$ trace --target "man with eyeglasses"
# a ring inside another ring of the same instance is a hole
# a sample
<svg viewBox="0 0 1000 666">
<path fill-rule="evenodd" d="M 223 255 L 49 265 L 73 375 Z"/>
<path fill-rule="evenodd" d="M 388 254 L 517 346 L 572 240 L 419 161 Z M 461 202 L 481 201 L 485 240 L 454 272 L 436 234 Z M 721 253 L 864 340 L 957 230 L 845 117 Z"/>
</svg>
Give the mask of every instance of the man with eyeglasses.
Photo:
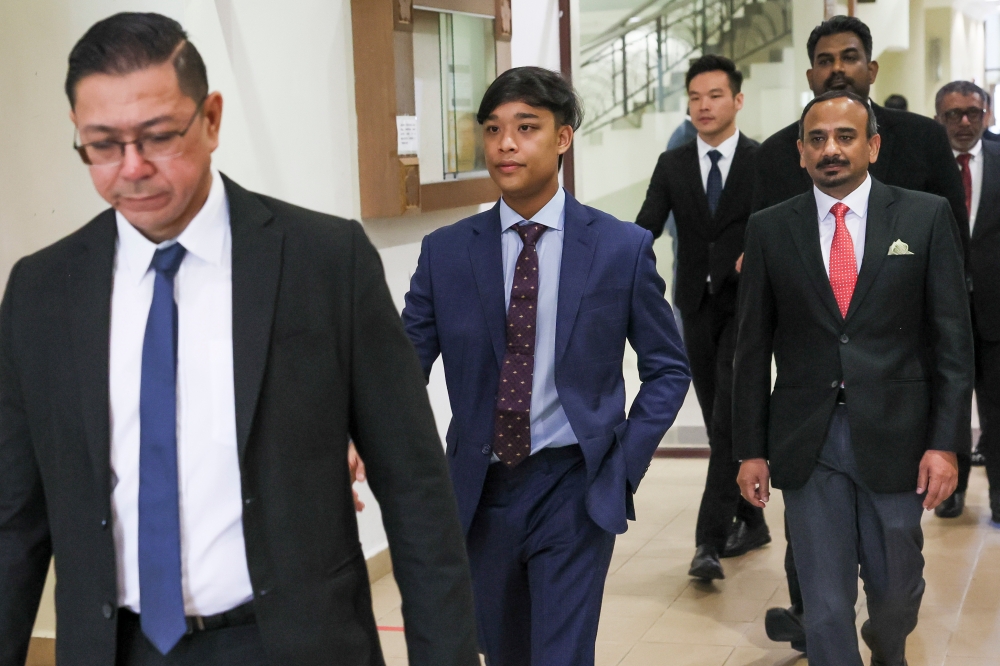
<svg viewBox="0 0 1000 666">
<path fill-rule="evenodd" d="M 177 22 L 156 14 L 126 13 L 98 22 L 71 52 L 66 84 L 78 150 L 98 192 L 113 207 L 54 245 L 16 263 L 0 309 L 0 666 L 23 666 L 49 563 L 54 554 L 57 577 L 58 661 L 79 666 L 384 664 L 352 499 L 347 443 L 353 438 L 379 501 L 401 593 L 410 665 L 478 666 L 469 571 L 455 501 L 418 360 L 388 291 L 378 254 L 358 224 L 247 191 L 212 167 L 222 116 L 222 95 L 209 91 L 204 62 Z"/>
<path fill-rule="evenodd" d="M 938 90 L 935 100 L 936 119 L 944 126 L 962 177 L 970 230 L 970 245 L 967 270 L 970 275 L 972 316 L 976 357 L 976 395 L 981 432 L 977 450 L 984 456 L 990 491 L 990 506 L 993 522 L 1000 523 L 1000 447 L 998 443 L 1000 424 L 1000 142 L 984 141 L 989 99 L 987 93 L 977 85 L 968 81 L 953 81 Z M 954 493 L 935 509 L 937 517 L 952 518 L 962 515 L 972 460 L 969 455 L 959 454 L 959 482 Z"/>
</svg>

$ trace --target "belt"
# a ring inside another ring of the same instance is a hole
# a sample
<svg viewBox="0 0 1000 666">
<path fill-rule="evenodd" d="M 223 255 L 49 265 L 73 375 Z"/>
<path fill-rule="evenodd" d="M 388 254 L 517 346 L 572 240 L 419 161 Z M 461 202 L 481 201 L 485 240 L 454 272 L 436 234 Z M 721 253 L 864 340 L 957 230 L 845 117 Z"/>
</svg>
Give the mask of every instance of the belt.
<svg viewBox="0 0 1000 666">
<path fill-rule="evenodd" d="M 191 634 L 225 628 L 253 624 L 256 620 L 252 600 L 225 612 L 208 616 L 186 616 L 187 634 Z M 136 621 L 140 621 L 140 615 L 134 613 L 125 607 L 119 610 L 120 615 L 133 616 Z"/>
<path fill-rule="evenodd" d="M 844 387 L 839 387 L 838 392 L 836 400 L 836 404 L 841 405 L 846 405 L 846 393 Z"/>
</svg>

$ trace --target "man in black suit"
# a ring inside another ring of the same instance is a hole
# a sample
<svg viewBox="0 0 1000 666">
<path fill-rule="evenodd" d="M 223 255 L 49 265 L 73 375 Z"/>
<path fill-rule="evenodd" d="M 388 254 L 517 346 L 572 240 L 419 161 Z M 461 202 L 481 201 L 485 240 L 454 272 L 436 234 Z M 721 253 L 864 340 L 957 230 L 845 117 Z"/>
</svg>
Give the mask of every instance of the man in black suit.
<svg viewBox="0 0 1000 666">
<path fill-rule="evenodd" d="M 861 666 L 855 623 L 858 570 L 864 581 L 870 618 L 861 630 L 872 651 L 872 665 L 905 666 L 905 640 L 915 626 L 923 589 L 921 509 L 932 509 L 952 492 L 957 482 L 956 453 L 967 452 L 973 370 L 973 348 L 962 255 L 948 202 L 940 197 L 884 185 L 869 175 L 868 166 L 879 158 L 880 143 L 874 112 L 861 97 L 847 91 L 832 91 L 814 99 L 803 111 L 799 145 L 802 163 L 815 183 L 813 190 L 750 217 L 739 299 L 739 329 L 735 361 L 734 451 L 742 461 L 738 480 L 744 497 L 761 508 L 768 502 L 770 482 L 782 490 L 803 598 L 809 663 L 815 666 Z M 772 393 L 772 353 L 778 369 Z"/>
<path fill-rule="evenodd" d="M 222 97 L 209 91 L 204 63 L 178 23 L 158 14 L 118 14 L 94 25 L 72 50 L 66 84 L 80 152 L 97 190 L 112 206 L 72 235 L 15 264 L 0 309 L 0 666 L 22 666 L 50 560 L 55 556 L 58 663 L 88 666 L 175 665 L 384 664 L 354 510 L 347 451 L 350 437 L 366 460 L 371 485 L 379 501 L 401 592 L 410 664 L 478 666 L 468 566 L 456 506 L 418 361 L 387 290 L 378 254 L 359 225 L 246 191 L 210 166 L 221 123 Z"/>
<path fill-rule="evenodd" d="M 970 230 L 970 249 L 967 265 L 972 292 L 971 301 L 976 353 L 976 395 L 981 429 L 978 450 L 985 458 L 987 475 L 990 481 L 990 507 L 994 522 L 1000 522 L 1000 451 L 996 429 L 1000 426 L 1000 143 L 985 140 L 988 103 L 987 93 L 970 81 L 954 81 L 943 86 L 936 95 L 936 118 L 945 128 L 962 177 Z M 972 459 L 961 453 L 958 458 L 959 476 L 956 491 L 934 510 L 940 518 L 958 517 L 963 511 Z M 990 450 L 999 452 L 991 457 Z"/>
<path fill-rule="evenodd" d="M 967 248 L 969 233 L 961 180 L 944 131 L 935 121 L 916 114 L 882 108 L 869 99 L 870 88 L 878 73 L 878 63 L 872 60 L 872 39 L 870 29 L 855 17 L 836 16 L 822 23 L 813 30 L 806 44 L 811 65 L 806 75 L 813 93 L 819 95 L 832 90 L 849 90 L 867 101 L 873 110 L 878 124 L 881 143 L 878 161 L 871 165 L 871 176 L 886 184 L 936 194 L 947 198 L 951 206 L 963 247 Z M 801 164 L 797 147 L 798 123 L 793 123 L 765 140 L 758 151 L 753 210 L 758 211 L 812 190 L 812 180 Z M 792 605 L 789 609 L 775 608 L 768 610 L 766 621 L 767 634 L 772 640 L 792 642 L 793 647 L 805 652 L 805 640 L 801 628 L 802 602 L 796 578 L 793 550 L 788 545 L 785 565 Z"/>
<path fill-rule="evenodd" d="M 695 61 L 686 74 L 690 118 L 699 132 L 695 141 L 661 154 L 636 223 L 659 237 L 670 212 L 675 215 L 678 239 L 675 302 L 685 323 L 683 332 L 696 392 L 709 436 L 711 456 L 696 529 L 696 553 L 688 574 L 702 580 L 725 578 L 719 557 L 736 556 L 771 541 L 763 512 L 741 499 L 735 482 L 738 466 L 732 455 L 732 366 L 736 334 L 736 299 L 739 275 L 737 261 L 742 253 L 746 221 L 750 213 L 754 155 L 758 144 L 738 131 L 735 119 L 743 104 L 742 75 L 729 58 L 708 54 Z"/>
</svg>

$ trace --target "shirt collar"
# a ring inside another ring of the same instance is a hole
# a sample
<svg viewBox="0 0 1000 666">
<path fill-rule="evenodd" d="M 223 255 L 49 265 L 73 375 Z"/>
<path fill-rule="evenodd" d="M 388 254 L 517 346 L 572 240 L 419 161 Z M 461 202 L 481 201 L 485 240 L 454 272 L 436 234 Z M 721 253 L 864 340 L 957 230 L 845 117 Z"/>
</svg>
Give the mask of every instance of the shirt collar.
<svg viewBox="0 0 1000 666">
<path fill-rule="evenodd" d="M 177 238 L 158 244 L 154 243 L 141 234 L 121 213 L 116 211 L 118 238 L 117 260 L 119 268 L 129 273 L 136 282 L 140 282 L 149 269 L 154 254 L 157 249 L 181 242 L 187 252 L 212 265 L 221 266 L 226 245 L 226 237 L 230 222 L 228 202 L 223 182 L 217 170 L 212 168 L 211 172 L 212 182 L 208 197 L 201 209 Z"/>
<path fill-rule="evenodd" d="M 861 185 L 841 200 L 836 199 L 822 192 L 814 185 L 814 193 L 817 206 L 818 219 L 821 223 L 831 212 L 833 205 L 839 202 L 847 205 L 851 212 L 862 218 L 866 217 L 872 183 L 870 173 Z"/>
<path fill-rule="evenodd" d="M 699 159 L 703 159 L 711 150 L 716 150 L 720 152 L 724 159 L 731 159 L 735 153 L 740 134 L 738 128 L 733 135 L 724 141 L 718 146 L 713 147 L 703 140 L 699 134 L 696 137 Z"/>
<path fill-rule="evenodd" d="M 564 189 L 560 186 L 556 193 L 548 203 L 531 218 L 530 222 L 541 224 L 555 230 L 563 231 L 564 223 L 564 215 L 566 196 Z M 505 231 L 519 223 L 525 221 L 523 217 L 507 205 L 501 197 L 500 204 L 500 210 L 501 230 Z"/>
<path fill-rule="evenodd" d="M 980 139 L 967 153 L 971 155 L 973 159 L 978 158 L 982 151 L 982 139 Z M 963 153 L 953 150 L 953 154 L 956 158 Z"/>
</svg>

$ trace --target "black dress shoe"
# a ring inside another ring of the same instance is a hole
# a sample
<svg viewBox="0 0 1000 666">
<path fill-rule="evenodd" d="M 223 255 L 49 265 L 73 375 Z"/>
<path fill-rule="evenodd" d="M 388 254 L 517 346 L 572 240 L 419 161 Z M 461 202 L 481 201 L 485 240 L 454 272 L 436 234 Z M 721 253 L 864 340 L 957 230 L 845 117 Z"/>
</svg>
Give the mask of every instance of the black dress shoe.
<svg viewBox="0 0 1000 666">
<path fill-rule="evenodd" d="M 954 518 L 958 517 L 963 513 L 965 500 L 965 492 L 956 491 L 949 497 L 939 504 L 935 509 L 936 516 L 940 518 Z"/>
<path fill-rule="evenodd" d="M 697 548 L 696 553 L 692 561 L 688 575 L 705 581 L 716 580 L 720 580 L 725 578 L 724 574 L 716 549 L 708 545 L 702 545 Z"/>
<path fill-rule="evenodd" d="M 789 642 L 794 649 L 806 654 L 806 639 L 801 614 L 793 608 L 771 608 L 767 610 L 765 617 L 765 632 L 769 639 L 775 642 Z"/>
<path fill-rule="evenodd" d="M 891 666 L 875 654 L 875 638 L 870 619 L 867 619 L 862 625 L 860 632 L 862 638 L 866 645 L 872 653 L 871 666 Z M 897 666 L 907 666 L 907 662 L 904 657 L 902 662 Z"/>
<path fill-rule="evenodd" d="M 739 520 L 734 523 L 734 527 L 730 533 L 721 557 L 726 558 L 740 556 L 750 551 L 762 547 L 772 541 L 767 524 L 763 523 L 754 528 L 749 528 L 745 521 Z"/>
</svg>

